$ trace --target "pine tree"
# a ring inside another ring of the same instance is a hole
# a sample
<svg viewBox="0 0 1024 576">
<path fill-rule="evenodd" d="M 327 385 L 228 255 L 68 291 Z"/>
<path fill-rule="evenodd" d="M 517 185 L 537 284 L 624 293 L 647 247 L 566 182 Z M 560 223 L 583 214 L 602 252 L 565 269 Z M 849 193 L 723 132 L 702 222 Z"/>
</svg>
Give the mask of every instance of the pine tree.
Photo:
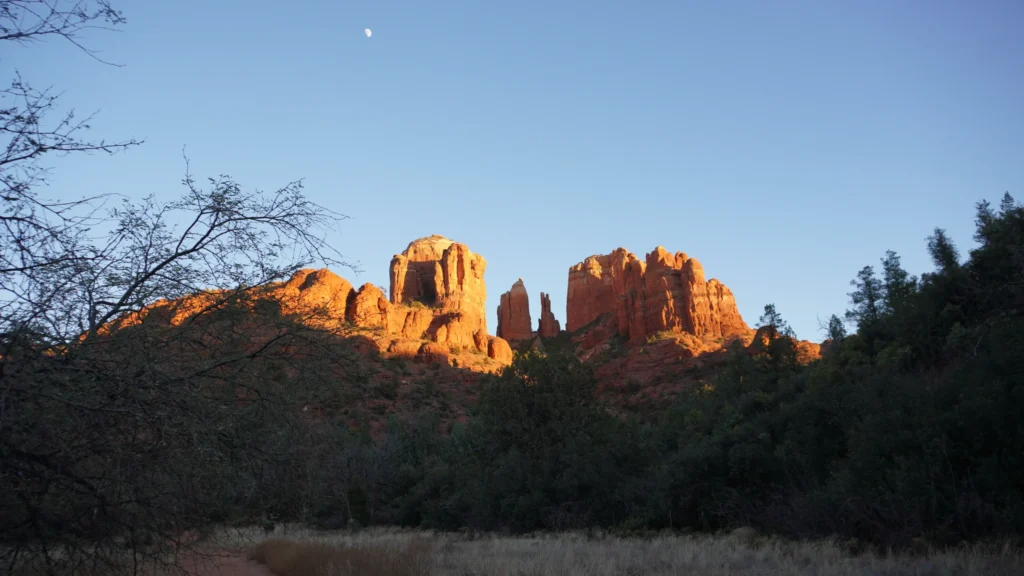
<svg viewBox="0 0 1024 576">
<path fill-rule="evenodd" d="M 959 268 L 959 254 L 953 242 L 948 237 L 945 231 L 940 228 L 936 228 L 932 236 L 928 237 L 928 250 L 937 269 L 941 272 L 951 272 Z"/>
<path fill-rule="evenodd" d="M 788 324 L 777 311 L 774 304 L 767 304 L 764 309 L 764 313 L 759 320 L 759 328 L 766 329 L 767 342 L 764 342 L 765 346 L 764 353 L 758 357 L 765 363 L 763 365 L 771 375 L 771 381 L 777 383 L 779 376 L 797 365 L 796 348 L 795 344 L 796 334 Z"/>
<path fill-rule="evenodd" d="M 769 327 L 768 333 L 769 343 L 777 338 L 784 336 L 792 338 L 796 338 L 793 330 L 777 311 L 774 304 L 765 304 L 763 315 L 759 319 L 758 327 Z"/>
<path fill-rule="evenodd" d="M 1013 210 L 1017 207 L 1015 200 L 1009 193 L 1010 192 L 1005 192 L 1000 205 L 1000 213 L 1004 216 Z"/>
<path fill-rule="evenodd" d="M 847 334 L 843 320 L 836 315 L 833 314 L 829 319 L 827 327 L 827 338 L 837 345 L 843 341 Z"/>
<path fill-rule="evenodd" d="M 875 275 L 873 266 L 866 266 L 857 273 L 857 278 L 851 281 L 851 285 L 855 287 L 854 291 L 848 294 L 854 307 L 846 312 L 846 319 L 857 323 L 858 330 L 862 330 L 878 321 L 883 303 L 883 284 Z"/>
<path fill-rule="evenodd" d="M 882 285 L 885 293 L 884 309 L 886 313 L 893 314 L 900 310 L 907 304 L 908 300 L 916 290 L 917 279 L 901 267 L 900 258 L 893 250 L 886 251 L 886 257 L 882 259 L 883 273 Z"/>
</svg>

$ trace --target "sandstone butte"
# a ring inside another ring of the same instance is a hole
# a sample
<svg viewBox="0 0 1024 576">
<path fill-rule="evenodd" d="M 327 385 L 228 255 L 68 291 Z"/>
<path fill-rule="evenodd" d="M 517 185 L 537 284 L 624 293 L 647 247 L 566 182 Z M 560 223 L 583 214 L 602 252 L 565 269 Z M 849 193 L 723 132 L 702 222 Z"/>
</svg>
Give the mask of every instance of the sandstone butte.
<svg viewBox="0 0 1024 576">
<path fill-rule="evenodd" d="M 716 279 L 705 280 L 704 269 L 698 261 L 681 252 L 671 253 L 659 246 L 642 261 L 622 247 L 607 255 L 592 256 L 570 268 L 568 277 L 566 330 L 574 332 L 603 317 L 611 317 L 610 324 L 617 333 L 631 343 L 644 342 L 650 337 L 666 331 L 687 333 L 707 342 L 722 342 L 736 338 L 751 339 L 753 332 L 741 317 L 731 291 Z"/>
<path fill-rule="evenodd" d="M 394 256 L 390 265 L 390 300 L 372 284 L 365 284 L 352 300 L 353 310 L 346 316 L 355 326 L 381 328 L 384 333 L 394 337 L 383 349 L 392 354 L 411 355 L 416 342 L 425 341 L 415 352 L 431 361 L 448 360 L 447 353 L 475 349 L 502 364 L 510 364 L 512 353 L 507 341 L 487 335 L 486 316 L 486 287 L 484 279 L 487 261 L 466 246 L 438 234 L 412 241 L 403 252 Z"/>
<path fill-rule="evenodd" d="M 541 338 L 550 338 L 556 336 L 560 333 L 561 329 L 559 321 L 555 318 L 551 310 L 550 296 L 542 292 L 540 295 L 541 301 L 541 316 L 539 320 L 538 333 Z"/>
<path fill-rule="evenodd" d="M 542 349 L 542 345 L 535 339 L 539 338 L 550 338 L 558 335 L 561 330 L 560 324 L 551 311 L 550 298 L 548 294 L 540 293 L 541 305 L 541 314 L 536 332 L 532 331 L 531 316 L 529 308 L 529 296 L 521 277 L 509 291 L 501 295 L 497 312 L 498 322 L 497 335 L 509 342 L 517 345 L 532 340 L 531 347 Z"/>
<path fill-rule="evenodd" d="M 370 283 L 357 288 L 327 269 L 297 271 L 288 281 L 266 287 L 260 300 L 272 300 L 281 312 L 299 316 L 305 324 L 343 331 L 352 326 L 370 330 L 369 345 L 388 355 L 411 357 L 427 363 L 452 362 L 459 353 L 473 350 L 493 360 L 492 367 L 510 364 L 513 354 L 510 342 L 519 346 L 533 339 L 533 347 L 542 348 L 539 339 L 557 336 L 562 329 L 551 311 L 550 296 L 541 292 L 541 313 L 537 332 L 532 332 L 527 291 L 521 279 L 499 299 L 497 337 L 487 334 L 485 272 L 487 261 L 464 245 L 436 235 L 412 241 L 403 252 L 394 256 L 390 266 L 390 297 Z M 716 279 L 706 280 L 701 263 L 681 252 L 672 254 L 659 246 L 642 260 L 622 247 L 606 255 L 594 255 L 569 268 L 566 327 L 584 360 L 608 349 L 611 337 L 617 335 L 630 344 L 625 356 L 610 360 L 597 371 L 610 381 L 647 380 L 658 373 L 674 370 L 704 354 L 723 350 L 731 340 L 740 340 L 753 354 L 761 338 L 743 321 L 731 291 Z M 109 329 L 155 320 L 175 325 L 216 303 L 223 293 L 207 292 L 172 301 L 159 301 L 141 311 L 111 322 Z M 819 345 L 802 340 L 797 345 L 802 362 L 819 357 Z"/>
<path fill-rule="evenodd" d="M 498 325 L 496 334 L 510 343 L 516 343 L 531 339 L 533 336 L 528 294 L 522 279 L 520 278 L 513 285 L 509 291 L 502 294 L 497 311 Z"/>
<path fill-rule="evenodd" d="M 390 355 L 415 357 L 429 363 L 440 362 L 451 363 L 452 355 L 474 349 L 502 365 L 512 363 L 512 349 L 505 340 L 487 334 L 486 315 L 485 259 L 469 250 L 467 246 L 436 235 L 412 241 L 403 253 L 393 256 L 390 269 L 390 300 L 378 286 L 368 283 L 356 289 L 346 280 L 326 269 L 297 271 L 288 281 L 268 286 L 260 295 L 261 301 L 274 301 L 281 312 L 298 316 L 305 324 L 343 331 L 350 326 L 375 329 L 371 340 L 379 350 Z M 173 301 L 159 301 L 141 311 L 117 320 L 107 330 L 159 319 L 174 326 L 214 303 L 223 292 L 207 292 Z"/>
<path fill-rule="evenodd" d="M 679 378 L 680 371 L 701 368 L 724 360 L 724 349 L 736 339 L 752 354 L 757 354 L 765 335 L 750 328 L 742 319 L 731 291 L 716 279 L 706 280 L 701 264 L 684 253 L 670 253 L 659 246 L 642 261 L 622 247 L 607 255 L 592 256 L 570 268 L 568 276 L 566 331 L 574 332 L 573 338 L 584 360 L 595 358 L 612 349 L 612 337 L 617 335 L 629 343 L 624 351 L 609 358 L 597 367 L 596 373 L 603 386 L 618 387 L 631 381 L 640 382 L 661 381 L 678 387 L 687 385 L 689 378 Z M 820 356 L 820 345 L 800 340 L 797 345 L 798 360 L 806 363 Z M 665 394 L 671 386 L 660 386 L 647 390 Z"/>
</svg>

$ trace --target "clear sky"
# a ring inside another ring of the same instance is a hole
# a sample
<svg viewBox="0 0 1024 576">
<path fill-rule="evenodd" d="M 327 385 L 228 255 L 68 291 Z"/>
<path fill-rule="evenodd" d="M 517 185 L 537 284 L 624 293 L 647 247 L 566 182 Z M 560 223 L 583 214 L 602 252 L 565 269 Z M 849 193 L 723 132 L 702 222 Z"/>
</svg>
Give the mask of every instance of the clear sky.
<svg viewBox="0 0 1024 576">
<path fill-rule="evenodd" d="M 93 133 L 106 138 L 143 137 L 145 145 L 118 157 L 69 158 L 58 163 L 51 193 L 65 197 L 107 192 L 170 198 L 179 193 L 185 145 L 197 176 L 229 174 L 248 187 L 273 188 L 302 177 L 312 198 L 347 216 L 333 242 L 363 273 L 341 272 L 354 283 L 388 284 L 388 261 L 414 238 L 438 233 L 464 243 L 487 259 L 489 331 L 495 331 L 497 298 L 520 276 L 527 283 L 536 327 L 540 291 L 551 292 L 555 314 L 564 325 L 567 269 L 589 255 L 626 247 L 641 258 L 658 245 L 699 258 L 707 274 L 732 287 L 744 318 L 753 326 L 766 303 L 773 302 L 802 338 L 821 340 L 817 319 L 846 310 L 850 278 L 893 248 L 915 275 L 931 269 L 924 242 L 935 226 L 945 227 L 965 252 L 971 245 L 974 202 L 1010 191 L 1024 200 L 1024 7 L 1020 0 L 715 1 L 411 1 L 115 0 L 129 21 L 119 33 L 89 35 L 87 43 L 124 68 L 102 66 L 65 44 L 53 42 L 0 54 L 0 69 L 16 66 L 33 84 L 54 84 L 81 112 L 100 110 Z"/>
</svg>

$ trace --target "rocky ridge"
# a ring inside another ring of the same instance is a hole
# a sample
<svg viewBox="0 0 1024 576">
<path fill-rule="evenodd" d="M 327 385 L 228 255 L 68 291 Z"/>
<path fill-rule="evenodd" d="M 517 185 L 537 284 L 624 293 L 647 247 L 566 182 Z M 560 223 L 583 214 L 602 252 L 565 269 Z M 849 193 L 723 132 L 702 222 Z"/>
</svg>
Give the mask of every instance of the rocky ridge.
<svg viewBox="0 0 1024 576">
<path fill-rule="evenodd" d="M 300 319 L 302 323 L 349 337 L 357 334 L 359 350 L 385 358 L 405 358 L 427 366 L 446 365 L 478 372 L 495 372 L 512 362 L 514 349 L 545 351 L 567 348 L 594 365 L 601 387 L 615 391 L 640 384 L 645 387 L 634 395 L 659 397 L 675 389 L 691 386 L 724 357 L 724 351 L 734 340 L 754 355 L 762 339 L 741 318 L 732 292 L 716 279 L 707 280 L 701 263 L 682 252 L 671 253 L 659 246 L 642 260 L 622 247 L 606 255 L 594 255 L 571 267 L 568 274 L 565 332 L 552 312 L 549 294 L 540 293 L 541 311 L 536 331 L 532 330 L 528 293 L 521 278 L 499 298 L 497 336 L 487 334 L 486 310 L 485 259 L 463 244 L 435 235 L 413 241 L 391 260 L 389 291 L 368 283 L 358 288 L 329 270 L 300 270 L 287 281 L 265 287 L 260 306 L 270 305 L 277 313 Z M 118 327 L 155 320 L 175 326 L 215 303 L 221 293 L 208 292 L 169 302 L 163 300 L 117 322 Z M 819 357 L 819 345 L 804 341 L 796 343 L 801 362 Z"/>
<path fill-rule="evenodd" d="M 512 362 L 512 350 L 506 341 L 487 334 L 485 303 L 486 289 L 484 278 L 486 260 L 463 244 L 436 235 L 412 241 L 403 252 L 394 256 L 391 263 L 390 300 L 380 288 L 368 282 L 356 290 L 347 280 L 326 269 L 300 269 L 287 281 L 266 286 L 258 296 L 261 306 L 272 305 L 277 313 L 293 316 L 303 324 L 343 333 L 358 331 L 363 335 L 364 347 L 369 346 L 388 356 L 406 357 L 432 363 L 457 364 L 457 356 L 473 353 L 488 357 L 492 363 L 474 363 L 483 371 L 494 371 Z M 108 331 L 158 319 L 164 323 L 177 325 L 213 304 L 221 293 L 207 292 L 172 301 L 158 301 L 139 312 L 117 320 Z M 463 360 L 462 365 L 467 368 L 472 364 Z"/>
<path fill-rule="evenodd" d="M 663 331 L 685 332 L 703 340 L 722 342 L 750 335 L 752 331 L 739 314 L 732 292 L 716 279 L 706 280 L 701 263 L 682 252 L 671 253 L 659 246 L 642 260 L 622 247 L 607 255 L 594 255 L 571 267 L 569 271 L 567 294 L 567 331 L 574 332 L 606 315 L 614 317 L 612 325 L 616 333 L 632 343 L 639 343 Z"/>
</svg>

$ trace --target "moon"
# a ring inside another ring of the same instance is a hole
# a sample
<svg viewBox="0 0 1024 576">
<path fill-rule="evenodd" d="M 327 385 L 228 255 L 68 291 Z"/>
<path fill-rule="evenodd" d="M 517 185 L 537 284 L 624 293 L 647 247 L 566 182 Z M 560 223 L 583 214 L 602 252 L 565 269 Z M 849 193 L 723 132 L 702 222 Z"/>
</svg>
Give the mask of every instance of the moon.
<svg viewBox="0 0 1024 576">
<path fill-rule="evenodd" d="M 372 35 L 372 30 L 368 28 L 367 27 L 364 31 L 365 34 L 367 38 L 370 38 Z"/>
</svg>

